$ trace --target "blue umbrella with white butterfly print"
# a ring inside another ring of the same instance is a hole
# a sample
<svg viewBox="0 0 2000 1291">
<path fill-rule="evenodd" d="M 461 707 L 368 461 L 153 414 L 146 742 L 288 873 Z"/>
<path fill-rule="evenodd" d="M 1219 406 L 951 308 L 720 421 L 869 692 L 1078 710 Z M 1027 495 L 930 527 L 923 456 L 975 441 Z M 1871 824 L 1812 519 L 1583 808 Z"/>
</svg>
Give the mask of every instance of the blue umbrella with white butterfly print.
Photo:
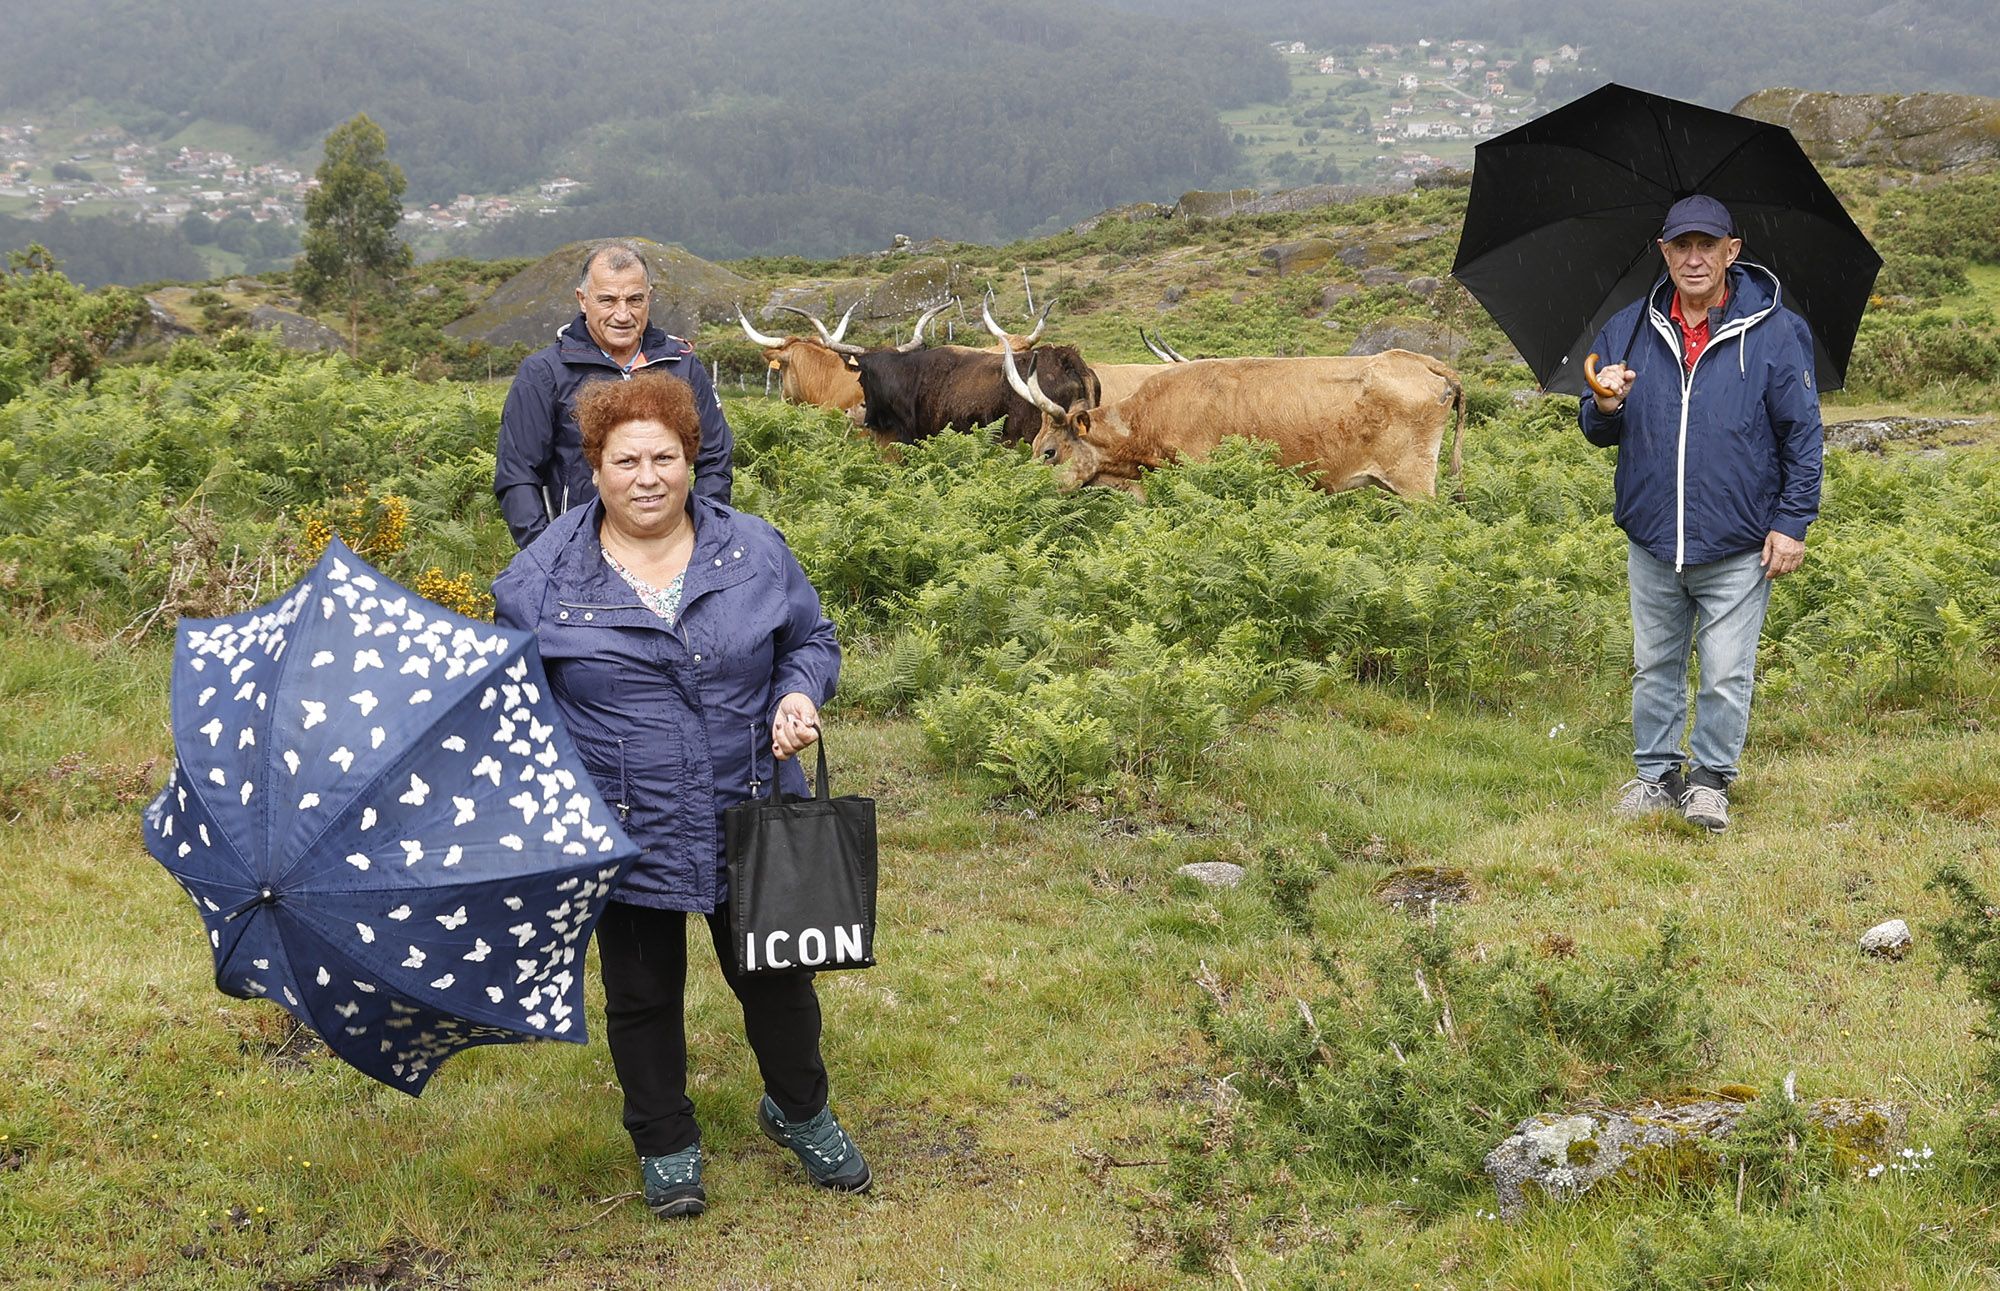
<svg viewBox="0 0 2000 1291">
<path fill-rule="evenodd" d="M 533 637 L 467 618 L 420 598 L 373 569 L 336 538 L 314 568 L 282 598 L 238 616 L 180 623 L 170 698 L 177 762 L 164 788 L 143 813 L 147 847 L 190 893 L 208 931 L 219 989 L 235 997 L 272 999 L 314 1029 L 337 1055 L 374 1078 L 415 1096 L 448 1055 L 471 1045 L 538 1039 L 585 1041 L 582 974 L 590 930 L 637 852 L 602 801 L 556 716 Z"/>
</svg>

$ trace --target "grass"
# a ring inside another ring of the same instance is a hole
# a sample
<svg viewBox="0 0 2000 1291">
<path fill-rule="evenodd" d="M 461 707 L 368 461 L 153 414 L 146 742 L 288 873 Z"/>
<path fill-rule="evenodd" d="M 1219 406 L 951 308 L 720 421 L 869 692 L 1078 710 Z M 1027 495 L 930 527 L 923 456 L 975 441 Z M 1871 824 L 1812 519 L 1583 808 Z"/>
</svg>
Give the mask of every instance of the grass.
<svg viewBox="0 0 2000 1291">
<path fill-rule="evenodd" d="M 878 1191 L 862 1199 L 816 1195 L 753 1124 L 756 1077 L 732 1005 L 712 967 L 694 973 L 688 1011 L 714 1211 L 695 1223 L 660 1224 L 639 1206 L 607 1053 L 592 1044 L 478 1049 L 453 1059 L 420 1102 L 374 1086 L 301 1039 L 278 1009 L 215 994 L 196 919 L 138 837 L 133 769 L 164 753 L 165 649 L 125 649 L 15 629 L 0 639 L 0 777 L 9 825 L 0 844 L 0 981 L 0 1256 L 16 1286 L 323 1287 L 358 1285 L 584 1288 L 689 1277 L 711 1285 L 1209 1286 L 1233 1264 L 1249 1286 L 1614 1286 L 1633 1231 L 1673 1234 L 1665 1267 L 1712 1271 L 1740 1255 L 1785 1287 L 1983 1286 L 1995 1267 L 1995 1224 L 1950 1163 L 1951 1124 L 1974 1097 L 1969 1003 L 1933 982 L 1922 881 L 1944 860 L 1966 860 L 1984 882 L 2000 795 L 1990 702 L 1850 724 L 1833 747 L 1754 736 L 1734 830 L 1713 840 L 1670 822 L 1615 826 L 1605 808 L 1625 769 L 1613 693 L 1584 689 L 1504 712 L 1422 704 L 1366 687 L 1262 719 L 1217 753 L 1213 776 L 1135 820 L 1014 811 L 929 768 L 910 722 L 846 721 L 843 788 L 879 799 L 885 859 L 879 968 L 820 979 L 836 1105 L 878 1169 Z M 1794 1069 L 1807 1091 L 1886 1095 L 1911 1107 L 1912 1140 L 1944 1152 L 1934 1171 L 1836 1191 L 1814 1213 L 1739 1219 L 1703 1190 L 1630 1189 L 1496 1225 L 1473 1203 L 1420 1227 L 1397 1213 L 1393 1180 L 1296 1175 L 1230 1182 L 1190 1201 L 1162 1164 L 1188 1126 L 1214 1114 L 1226 1068 L 1194 1026 L 1203 968 L 1238 998 L 1284 1001 L 1314 974 L 1262 887 L 1256 852 L 1272 842 L 1324 850 L 1326 871 L 1311 904 L 1317 931 L 1356 963 L 1407 926 L 1371 890 L 1403 864 L 1462 867 L 1475 893 L 1458 917 L 1466 940 L 1500 949 L 1560 933 L 1590 955 L 1635 952 L 1664 917 L 1684 918 L 1723 1032 L 1714 1079 L 1766 1084 Z M 1899 965 L 1863 959 L 1854 947 L 1861 930 L 1895 914 L 1918 926 L 1918 953 Z M 1172 873 L 1186 860 L 1246 859 L 1253 881 L 1214 893 Z M 1197 1221 L 1221 1235 L 1215 1274 L 1182 1269 L 1184 1236 Z M 1767 712 L 1761 732 L 1790 731 L 1811 715 Z M 593 968 L 590 1026 L 602 1026 Z"/>
</svg>

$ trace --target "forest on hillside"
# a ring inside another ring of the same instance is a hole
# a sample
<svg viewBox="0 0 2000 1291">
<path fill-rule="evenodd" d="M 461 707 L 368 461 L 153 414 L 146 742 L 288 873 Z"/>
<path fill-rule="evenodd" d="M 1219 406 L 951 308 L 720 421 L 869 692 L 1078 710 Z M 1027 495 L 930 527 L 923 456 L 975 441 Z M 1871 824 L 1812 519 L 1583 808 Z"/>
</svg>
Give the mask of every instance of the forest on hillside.
<svg viewBox="0 0 2000 1291">
<path fill-rule="evenodd" d="M 327 130 L 363 110 L 384 127 L 416 204 L 519 187 L 563 172 L 586 183 L 585 204 L 562 215 L 563 236 L 662 227 L 701 255 L 726 256 L 780 248 L 816 254 L 882 244 L 893 231 L 993 240 L 1076 219 L 1114 203 L 1227 182 L 1237 157 L 1217 110 L 1286 94 L 1284 67 L 1262 40 L 1209 19 L 1144 21 L 1053 0 L 1024 0 L 1001 9 L 893 0 L 874 3 L 567 5 L 557 9 L 511 0 L 484 6 L 473 23 L 454 5 L 367 0 L 323 9 L 202 0 L 166 7 L 105 0 L 54 11 L 0 3 L 0 111 L 90 103 L 133 132 L 162 138 L 195 121 L 254 128 L 296 155 L 313 155 Z M 548 248 L 551 235 L 528 218 L 472 249 L 487 255 Z"/>
</svg>

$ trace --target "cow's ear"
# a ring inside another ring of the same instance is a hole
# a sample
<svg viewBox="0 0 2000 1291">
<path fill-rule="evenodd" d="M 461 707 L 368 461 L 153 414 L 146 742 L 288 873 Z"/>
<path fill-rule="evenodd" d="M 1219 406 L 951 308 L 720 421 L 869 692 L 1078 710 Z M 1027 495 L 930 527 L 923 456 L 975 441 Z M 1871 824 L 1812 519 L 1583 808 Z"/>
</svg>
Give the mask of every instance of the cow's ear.
<svg viewBox="0 0 2000 1291">
<path fill-rule="evenodd" d="M 840 356 L 843 366 L 849 370 L 859 372 L 859 365 L 857 356 L 844 354 Z"/>
<path fill-rule="evenodd" d="M 1071 419 L 1071 426 L 1074 432 L 1079 435 L 1087 435 L 1091 427 L 1091 413 L 1088 409 L 1077 412 Z"/>
</svg>

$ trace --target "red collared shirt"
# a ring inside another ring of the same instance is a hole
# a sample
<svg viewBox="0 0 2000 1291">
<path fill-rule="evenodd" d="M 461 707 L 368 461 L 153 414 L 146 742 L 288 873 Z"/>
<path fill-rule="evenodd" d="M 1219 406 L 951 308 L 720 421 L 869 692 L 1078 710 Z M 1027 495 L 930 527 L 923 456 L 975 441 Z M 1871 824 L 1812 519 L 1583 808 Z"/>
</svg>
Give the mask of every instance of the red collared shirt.
<svg viewBox="0 0 2000 1291">
<path fill-rule="evenodd" d="M 1680 328 L 1683 339 L 1683 354 L 1685 366 L 1691 369 L 1710 340 L 1710 311 L 1701 311 L 1699 322 L 1691 326 L 1683 314 L 1680 295 L 1675 291 L 1670 308 L 1670 317 Z M 1726 307 L 1728 296 L 1727 286 L 1717 308 Z"/>
</svg>

